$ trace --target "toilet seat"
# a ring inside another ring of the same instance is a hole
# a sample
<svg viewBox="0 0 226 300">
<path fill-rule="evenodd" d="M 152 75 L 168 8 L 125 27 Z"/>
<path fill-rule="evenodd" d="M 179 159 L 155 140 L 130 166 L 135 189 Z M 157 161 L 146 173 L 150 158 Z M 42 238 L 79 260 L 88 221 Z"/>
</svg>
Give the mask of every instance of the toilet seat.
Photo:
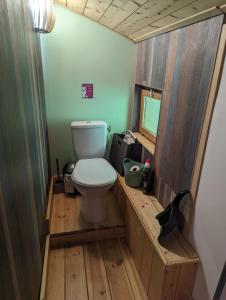
<svg viewBox="0 0 226 300">
<path fill-rule="evenodd" d="M 93 159 L 82 159 L 78 161 L 75 167 L 71 177 L 74 182 L 83 186 L 92 187 L 100 187 L 108 185 L 114 183 L 117 178 L 117 175 L 115 170 L 114 169 L 105 159 L 101 158 L 95 158 Z"/>
</svg>

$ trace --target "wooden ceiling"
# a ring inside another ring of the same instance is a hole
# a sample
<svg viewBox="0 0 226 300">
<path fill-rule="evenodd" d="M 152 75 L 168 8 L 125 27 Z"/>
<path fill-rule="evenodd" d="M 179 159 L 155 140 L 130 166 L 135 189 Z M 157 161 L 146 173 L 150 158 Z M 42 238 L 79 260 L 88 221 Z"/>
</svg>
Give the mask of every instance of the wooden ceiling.
<svg viewBox="0 0 226 300">
<path fill-rule="evenodd" d="M 226 4 L 226 0 L 147 0 L 55 0 L 55 2 L 61 4 L 69 9 L 86 16 L 91 19 L 127 37 L 135 42 L 158 34 L 158 32 L 162 34 L 162 28 L 179 23 L 201 13 L 207 11 L 207 17 L 221 13 L 219 7 Z"/>
</svg>

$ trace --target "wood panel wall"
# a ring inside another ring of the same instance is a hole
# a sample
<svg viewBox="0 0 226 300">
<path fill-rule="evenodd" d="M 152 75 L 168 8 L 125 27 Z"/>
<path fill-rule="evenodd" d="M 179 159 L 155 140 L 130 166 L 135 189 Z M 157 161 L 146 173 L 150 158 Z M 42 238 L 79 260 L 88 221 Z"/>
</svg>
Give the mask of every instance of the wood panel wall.
<svg viewBox="0 0 226 300">
<path fill-rule="evenodd" d="M 164 40 L 157 43 L 163 46 L 158 48 L 158 56 L 163 63 L 157 76 L 152 70 L 154 68 L 146 66 L 151 64 L 153 54 L 148 50 L 153 43 L 152 39 L 138 43 L 137 85 L 146 85 L 143 78 L 148 78 L 147 83 L 148 87 L 152 86 L 156 76 L 156 81 L 162 83 L 158 87 L 163 89 L 163 93 L 157 143 L 155 153 L 155 176 L 154 191 L 161 204 L 165 207 L 176 193 L 183 189 L 191 189 L 191 184 L 193 171 L 200 134 L 204 117 L 217 52 L 223 21 L 222 15 L 179 29 L 168 34 L 161 35 L 157 38 Z"/>
<path fill-rule="evenodd" d="M 39 35 L 33 31 L 31 9 L 29 0 L 1 0 L 0 5 L 0 38 L 1 42 L 0 51 L 0 121 L 1 125 L 0 136 L 0 169 L 2 173 L 0 181 L 0 281 L 1 299 L 13 300 L 17 299 L 24 300 L 38 299 L 40 284 L 45 233 L 44 213 L 46 205 L 45 201 L 47 193 L 49 177 L 48 156 L 48 147 L 46 125 L 44 90 L 41 61 Z"/>
<path fill-rule="evenodd" d="M 163 34 L 165 35 L 158 36 L 151 39 L 146 40 L 137 44 L 137 62 L 136 79 L 136 83 L 142 86 L 144 86 L 162 90 L 163 88 L 166 68 L 167 56 L 169 44 L 169 34 Z"/>
</svg>

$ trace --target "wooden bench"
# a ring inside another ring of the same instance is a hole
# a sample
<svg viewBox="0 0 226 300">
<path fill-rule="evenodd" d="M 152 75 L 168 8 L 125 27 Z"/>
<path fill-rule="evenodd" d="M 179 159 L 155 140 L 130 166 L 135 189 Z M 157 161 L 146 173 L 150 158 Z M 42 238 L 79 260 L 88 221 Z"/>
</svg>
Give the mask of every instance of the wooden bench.
<svg viewBox="0 0 226 300">
<path fill-rule="evenodd" d="M 196 253 L 191 246 L 185 239 L 181 233 L 176 233 L 166 238 L 164 245 L 160 245 L 157 239 L 160 231 L 160 226 L 158 222 L 154 217 L 163 210 L 161 205 L 156 198 L 152 196 L 144 195 L 141 190 L 128 187 L 123 177 L 118 176 L 118 180 L 113 190 L 118 202 L 118 205 L 123 214 L 126 221 L 126 236 L 129 248 L 149 299 L 153 300 L 168 299 L 180 300 L 183 299 L 192 299 L 192 292 L 199 259 Z"/>
</svg>

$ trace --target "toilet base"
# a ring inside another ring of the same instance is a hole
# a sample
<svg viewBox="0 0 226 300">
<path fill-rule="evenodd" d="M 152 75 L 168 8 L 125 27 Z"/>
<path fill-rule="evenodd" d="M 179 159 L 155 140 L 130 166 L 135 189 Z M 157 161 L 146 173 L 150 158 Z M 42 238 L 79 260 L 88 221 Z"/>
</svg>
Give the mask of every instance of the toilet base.
<svg viewBox="0 0 226 300">
<path fill-rule="evenodd" d="M 96 197 L 84 197 L 83 195 L 81 202 L 81 210 L 80 212 L 81 216 L 86 222 L 91 223 L 98 223 L 103 222 L 107 215 L 106 207 L 106 203 L 105 198 L 100 196 Z"/>
</svg>

